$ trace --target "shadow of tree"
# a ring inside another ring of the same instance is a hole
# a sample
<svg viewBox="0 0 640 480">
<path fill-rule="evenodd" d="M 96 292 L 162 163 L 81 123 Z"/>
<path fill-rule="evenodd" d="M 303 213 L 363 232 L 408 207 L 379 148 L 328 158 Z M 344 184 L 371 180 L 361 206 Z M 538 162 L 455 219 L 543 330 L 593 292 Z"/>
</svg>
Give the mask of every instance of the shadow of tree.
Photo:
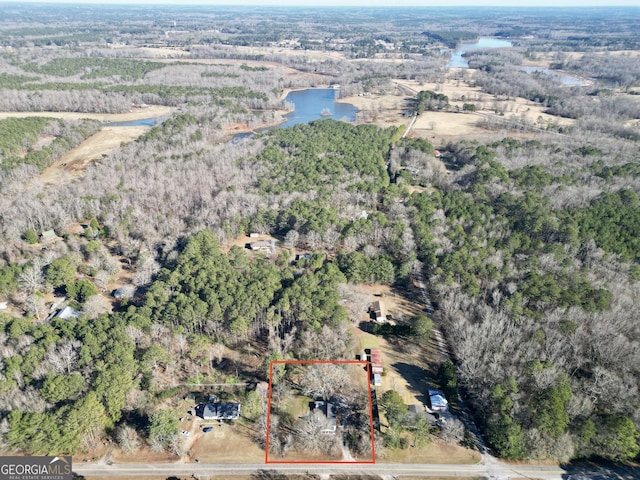
<svg viewBox="0 0 640 480">
<path fill-rule="evenodd" d="M 418 400 L 424 404 L 427 404 L 428 397 L 427 393 L 429 388 L 428 374 L 426 370 L 418 366 L 402 362 L 397 362 L 392 365 L 407 382 L 412 391 L 415 393 Z"/>
</svg>

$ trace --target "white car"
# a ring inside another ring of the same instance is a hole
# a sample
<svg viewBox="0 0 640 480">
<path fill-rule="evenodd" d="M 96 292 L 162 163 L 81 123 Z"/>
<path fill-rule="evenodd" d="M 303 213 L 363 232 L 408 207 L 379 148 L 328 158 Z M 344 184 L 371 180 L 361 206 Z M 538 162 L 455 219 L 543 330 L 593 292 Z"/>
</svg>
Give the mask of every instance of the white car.
<svg viewBox="0 0 640 480">
<path fill-rule="evenodd" d="M 186 436 L 190 435 L 190 432 L 185 430 L 181 430 L 183 431 L 180 431 L 180 434 L 184 436 Z"/>
</svg>

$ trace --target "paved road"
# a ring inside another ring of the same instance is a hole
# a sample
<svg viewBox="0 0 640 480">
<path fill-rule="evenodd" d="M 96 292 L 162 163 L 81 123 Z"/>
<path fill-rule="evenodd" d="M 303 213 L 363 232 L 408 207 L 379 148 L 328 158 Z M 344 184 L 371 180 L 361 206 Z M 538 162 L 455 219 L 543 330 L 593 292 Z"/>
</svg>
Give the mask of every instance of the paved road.
<svg viewBox="0 0 640 480">
<path fill-rule="evenodd" d="M 193 476 L 203 479 L 211 475 L 250 475 L 255 474 L 257 478 L 268 479 L 270 474 L 316 474 L 325 476 L 329 474 L 365 474 L 378 475 L 388 478 L 405 475 L 461 477 L 483 477 L 495 480 L 520 479 L 563 480 L 628 480 L 640 478 L 640 470 L 628 469 L 594 468 L 583 469 L 579 468 L 564 469 L 559 467 L 539 466 L 512 466 L 499 462 L 489 464 L 467 465 L 374 464 L 368 465 L 343 464 L 339 465 L 253 464 L 204 464 L 200 463 L 152 464 L 115 464 L 111 465 L 79 464 L 74 465 L 74 472 L 89 479 L 93 476 L 140 476 L 145 475 L 176 476 Z"/>
</svg>

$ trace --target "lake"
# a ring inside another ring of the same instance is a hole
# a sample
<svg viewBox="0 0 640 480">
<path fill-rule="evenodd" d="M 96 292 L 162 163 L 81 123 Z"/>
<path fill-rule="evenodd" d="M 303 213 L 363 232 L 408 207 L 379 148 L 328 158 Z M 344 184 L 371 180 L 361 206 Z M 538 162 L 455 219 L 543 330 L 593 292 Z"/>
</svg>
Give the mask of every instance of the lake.
<svg viewBox="0 0 640 480">
<path fill-rule="evenodd" d="M 322 88 L 313 88 L 291 92 L 283 99 L 294 106 L 294 110 L 285 116 L 286 121 L 276 126 L 258 130 L 262 131 L 271 128 L 289 127 L 301 123 L 308 123 L 314 120 L 331 118 L 337 120 L 354 121 L 358 110 L 354 105 L 337 102 L 338 93 L 336 89 Z M 161 118 L 156 117 L 127 121 L 106 123 L 105 126 L 154 126 L 161 122 Z M 247 138 L 253 137 L 253 133 L 241 133 L 234 136 L 230 144 L 236 144 Z"/>
<path fill-rule="evenodd" d="M 469 66 L 467 60 L 463 58 L 463 54 L 472 50 L 480 49 L 503 48 L 512 47 L 513 45 L 511 41 L 492 37 L 481 37 L 476 42 L 470 43 L 463 43 L 452 53 L 452 57 L 447 66 L 447 67 L 462 68 L 468 68 Z"/>
<path fill-rule="evenodd" d="M 528 73 L 531 74 L 538 72 L 542 73 L 549 76 L 549 77 L 560 81 L 563 85 L 578 86 L 584 86 L 589 84 L 581 79 L 577 77 L 562 72 L 551 70 L 547 67 L 529 66 L 520 66 L 519 69 Z"/>
<path fill-rule="evenodd" d="M 339 120 L 354 121 L 358 110 L 355 106 L 345 103 L 336 102 L 338 95 L 338 91 L 334 89 L 318 88 L 308 89 L 290 92 L 283 101 L 294 105 L 294 110 L 285 116 L 286 121 L 278 126 L 281 127 L 289 127 L 301 123 L 308 123 L 314 120 L 329 118 Z"/>
</svg>

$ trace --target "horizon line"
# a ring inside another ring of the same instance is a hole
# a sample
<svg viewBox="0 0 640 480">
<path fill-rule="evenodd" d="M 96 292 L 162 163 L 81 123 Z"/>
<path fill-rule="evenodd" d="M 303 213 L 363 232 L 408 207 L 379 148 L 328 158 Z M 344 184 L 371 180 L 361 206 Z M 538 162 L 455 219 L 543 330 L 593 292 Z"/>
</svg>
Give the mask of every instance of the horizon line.
<svg viewBox="0 0 640 480">
<path fill-rule="evenodd" d="M 464 8 L 483 9 L 495 9 L 532 10 L 549 9 L 553 10 L 564 9 L 582 10 L 587 9 L 640 9 L 640 5 L 634 4 L 579 5 L 573 4 L 536 5 L 532 4 L 519 5 L 489 4 L 420 5 L 405 3 L 386 5 L 377 4 L 371 5 L 364 5 L 360 3 L 326 4 L 314 3 L 300 4 L 291 4 L 263 3 L 258 0 L 248 0 L 237 3 L 231 3 L 202 0 L 190 0 L 186 2 L 178 0 L 160 0 L 156 1 L 134 0 L 115 0 L 104 2 L 96 0 L 0 0 L 0 4 L 16 4 L 16 6 L 35 5 L 82 5 L 103 7 L 108 6 L 172 6 L 227 7 L 231 8 L 246 7 L 262 7 L 286 9 L 307 9 L 311 8 L 332 9 L 358 8 L 373 9 L 398 9 L 402 8 L 423 9 L 460 9 Z"/>
</svg>

